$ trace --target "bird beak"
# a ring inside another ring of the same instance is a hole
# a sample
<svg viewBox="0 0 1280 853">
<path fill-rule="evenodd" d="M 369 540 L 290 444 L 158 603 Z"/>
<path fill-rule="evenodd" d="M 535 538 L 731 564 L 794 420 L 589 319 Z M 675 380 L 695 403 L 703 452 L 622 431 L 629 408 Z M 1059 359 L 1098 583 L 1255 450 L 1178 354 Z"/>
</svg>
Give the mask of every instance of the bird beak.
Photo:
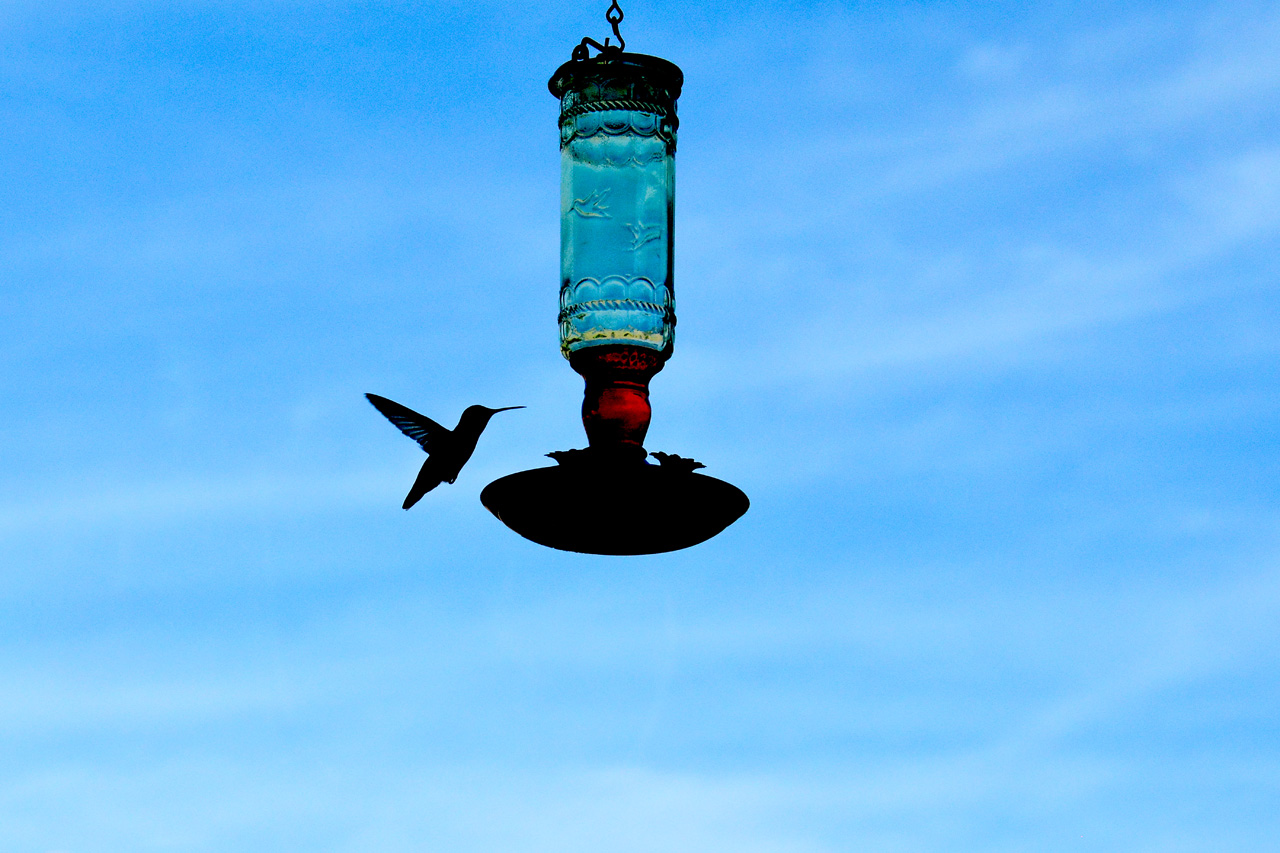
<svg viewBox="0 0 1280 853">
<path fill-rule="evenodd" d="M 526 407 L 524 406 L 514 406 L 510 407 L 506 407 L 489 410 L 493 413 L 510 410 L 517 409 L 521 409 Z"/>
</svg>

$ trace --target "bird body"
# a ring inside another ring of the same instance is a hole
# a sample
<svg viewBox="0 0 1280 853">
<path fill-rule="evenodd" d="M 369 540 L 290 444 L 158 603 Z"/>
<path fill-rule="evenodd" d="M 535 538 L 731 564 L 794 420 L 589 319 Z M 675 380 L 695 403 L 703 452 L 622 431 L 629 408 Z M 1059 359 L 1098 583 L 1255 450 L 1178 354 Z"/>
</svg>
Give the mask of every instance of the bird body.
<svg viewBox="0 0 1280 853">
<path fill-rule="evenodd" d="M 463 413 L 456 427 L 451 431 L 429 418 L 389 399 L 373 394 L 365 394 L 371 404 L 406 435 L 415 440 L 428 454 L 402 506 L 407 510 L 442 482 L 454 483 L 465 463 L 471 458 L 482 433 L 493 415 L 498 412 L 524 407 L 518 406 L 493 409 L 477 405 L 469 406 Z"/>
</svg>

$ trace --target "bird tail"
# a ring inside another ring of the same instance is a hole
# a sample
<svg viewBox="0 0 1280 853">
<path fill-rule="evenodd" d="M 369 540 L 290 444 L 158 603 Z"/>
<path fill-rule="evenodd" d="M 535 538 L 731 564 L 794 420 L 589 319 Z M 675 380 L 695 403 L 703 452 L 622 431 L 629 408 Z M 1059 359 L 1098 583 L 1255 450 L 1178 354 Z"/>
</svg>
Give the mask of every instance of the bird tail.
<svg viewBox="0 0 1280 853">
<path fill-rule="evenodd" d="M 435 488 L 442 482 L 443 478 L 439 469 L 440 465 L 429 457 L 424 463 L 403 503 L 402 508 L 407 510 L 415 504 L 426 494 Z"/>
</svg>

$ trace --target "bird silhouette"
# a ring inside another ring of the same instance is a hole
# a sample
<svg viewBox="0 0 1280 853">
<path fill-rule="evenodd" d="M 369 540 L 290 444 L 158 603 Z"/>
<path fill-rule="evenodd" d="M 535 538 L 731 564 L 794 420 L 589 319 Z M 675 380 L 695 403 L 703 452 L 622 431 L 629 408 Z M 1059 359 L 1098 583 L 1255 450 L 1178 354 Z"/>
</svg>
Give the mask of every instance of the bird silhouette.
<svg viewBox="0 0 1280 853">
<path fill-rule="evenodd" d="M 470 458 L 482 433 L 493 415 L 498 412 L 525 407 L 517 406 L 493 409 L 478 405 L 469 406 L 463 413 L 456 427 L 452 431 L 425 416 L 389 399 L 371 393 L 365 395 L 372 405 L 406 435 L 413 439 L 427 452 L 428 456 L 403 503 L 405 511 L 442 482 L 453 483 L 464 465 Z"/>
</svg>

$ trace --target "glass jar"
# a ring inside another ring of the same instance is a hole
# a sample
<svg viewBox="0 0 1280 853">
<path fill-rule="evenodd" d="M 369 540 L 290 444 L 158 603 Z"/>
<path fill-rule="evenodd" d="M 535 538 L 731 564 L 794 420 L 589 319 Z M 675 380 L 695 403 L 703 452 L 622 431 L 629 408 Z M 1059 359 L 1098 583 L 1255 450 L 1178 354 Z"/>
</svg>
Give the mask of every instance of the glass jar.
<svg viewBox="0 0 1280 853">
<path fill-rule="evenodd" d="M 584 349 L 609 345 L 634 347 L 657 352 L 659 363 L 667 359 L 673 348 L 675 317 L 673 269 L 674 163 L 677 124 L 676 105 L 683 79 L 680 69 L 665 59 L 613 51 L 563 64 L 548 84 L 551 92 L 560 98 L 561 182 L 561 278 L 559 324 L 561 349 L 566 358 Z"/>
</svg>

